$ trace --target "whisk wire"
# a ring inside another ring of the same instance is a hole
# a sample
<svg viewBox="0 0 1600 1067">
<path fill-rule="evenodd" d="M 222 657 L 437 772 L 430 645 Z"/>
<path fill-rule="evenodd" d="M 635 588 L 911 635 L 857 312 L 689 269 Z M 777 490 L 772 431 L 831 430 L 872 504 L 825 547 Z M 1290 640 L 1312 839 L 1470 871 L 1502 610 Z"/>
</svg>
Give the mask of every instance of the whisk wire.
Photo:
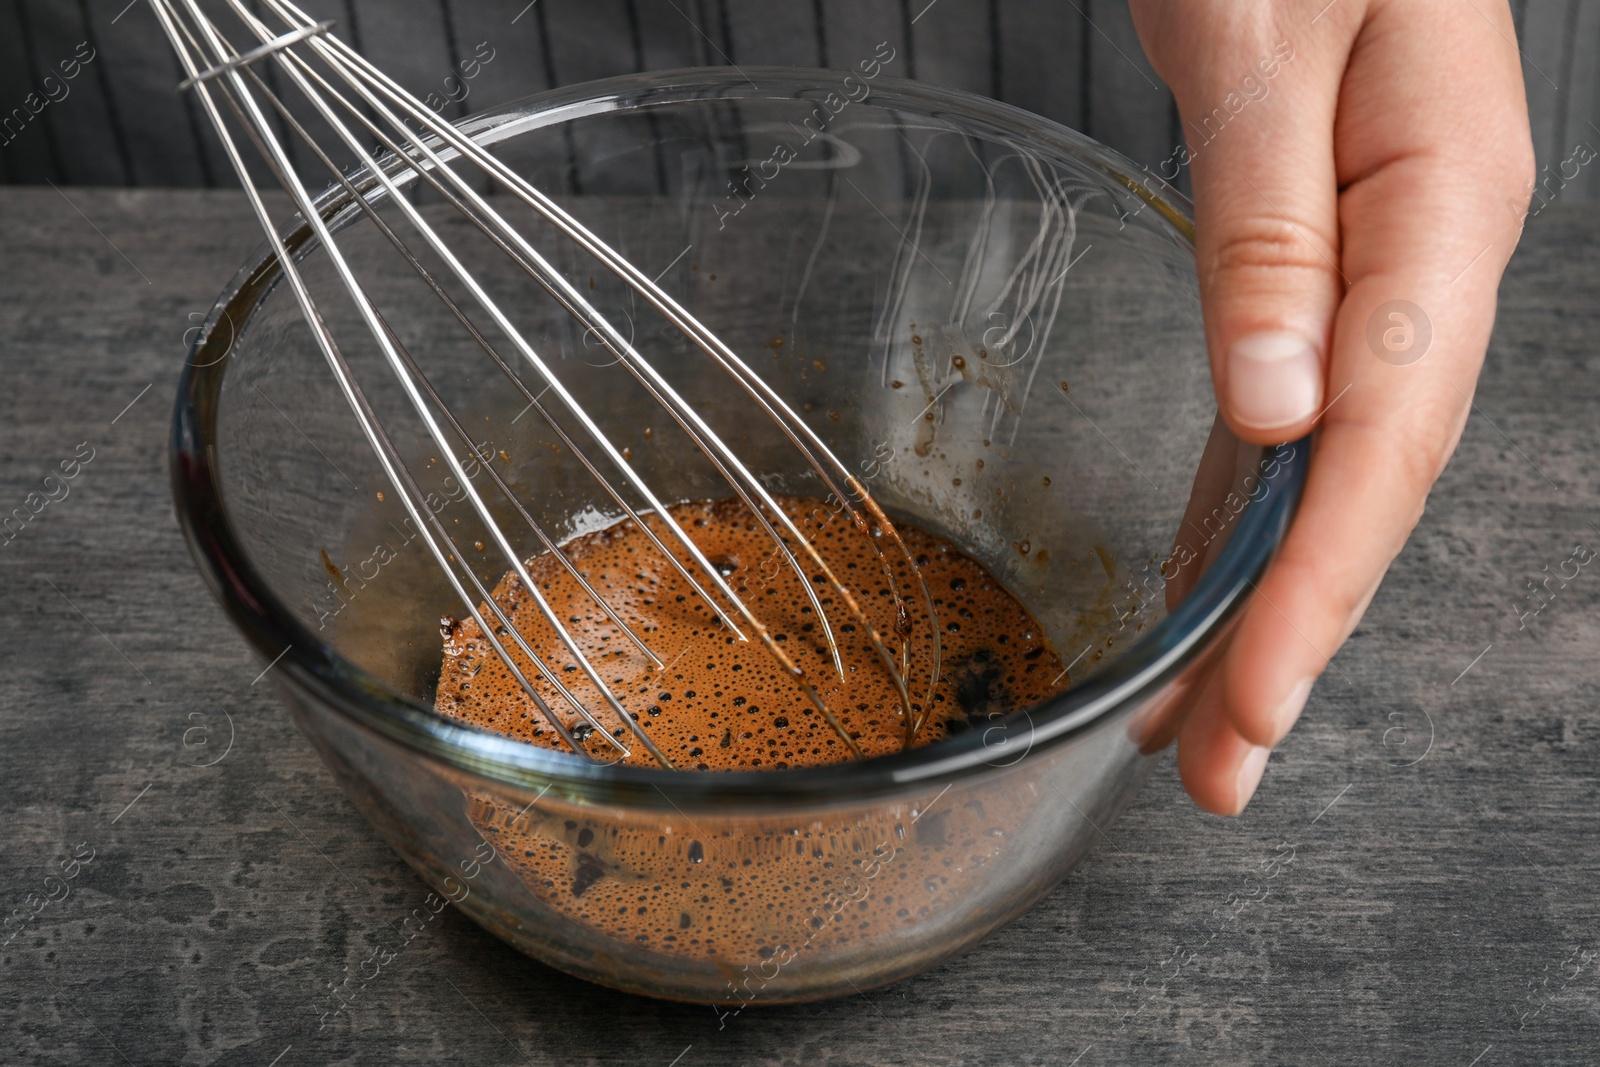
<svg viewBox="0 0 1600 1067">
<path fill-rule="evenodd" d="M 516 381 L 520 382 L 455 301 L 412 253 L 389 225 L 300 124 L 293 114 L 259 79 L 255 79 L 262 93 L 344 187 L 354 203 L 359 203 L 369 219 L 379 231 L 413 267 L 422 279 L 493 359 Z M 544 547 L 623 635 L 659 670 L 664 666 L 663 660 L 622 619 L 608 601 L 593 588 L 588 579 L 529 512 L 487 457 L 480 457 L 482 469 Z M 476 447 L 472 438 L 385 319 L 384 325 L 390 341 L 406 367 L 463 444 L 472 450 Z"/>
<path fill-rule="evenodd" d="M 477 206 L 502 225 L 532 266 L 531 272 L 574 316 L 589 322 L 607 348 L 637 376 L 716 466 L 759 521 L 801 581 L 823 626 L 834 664 L 843 681 L 843 671 L 834 634 L 822 606 L 790 548 L 765 519 L 752 494 L 778 520 L 822 571 L 826 582 L 844 599 L 847 611 L 866 627 L 869 640 L 899 692 L 909 740 L 920 724 L 903 675 L 873 623 L 815 549 L 755 478 L 699 417 L 617 331 L 481 199 Z M 908 563 L 911 557 L 887 516 L 878 509 L 853 475 L 825 448 L 815 434 L 774 391 L 706 327 L 628 261 L 519 176 L 488 156 L 481 161 L 527 202 L 622 277 L 736 380 L 785 434 L 859 526 L 867 524 L 854 511 L 851 501 L 860 501 L 871 509 L 872 523 L 885 532 Z M 330 45 L 361 64 L 390 97 L 466 156 L 476 148 L 452 127 L 417 109 L 391 81 L 335 39 Z M 929 691 L 921 706 L 927 713 L 939 662 L 938 627 L 930 626 L 932 645 Z M 874 542 L 895 602 L 903 605 L 894 574 Z M 423 142 L 416 145 L 438 169 L 448 172 L 452 169 Z M 931 594 L 913 563 L 929 618 L 934 616 Z M 848 485 L 842 489 L 818 454 L 828 456 Z M 477 200 L 477 192 L 461 182 L 464 193 Z M 787 657 L 774 647 L 770 650 L 787 664 Z M 902 634 L 902 662 L 908 656 Z M 383 105 L 362 93 L 375 108 Z"/>
<path fill-rule="evenodd" d="M 669 763 L 643 730 L 632 718 L 600 676 L 591 659 L 584 652 L 568 628 L 562 625 L 540 588 L 527 571 L 520 555 L 511 544 L 503 529 L 493 519 L 486 502 L 475 487 L 435 419 L 433 409 L 423 401 L 420 381 L 407 371 L 416 364 L 401 348 L 396 337 L 367 293 L 351 275 L 345 282 L 359 311 L 366 318 L 385 356 L 417 413 L 426 426 L 430 436 L 441 448 L 448 464 L 488 532 L 544 618 L 582 671 L 623 725 L 633 731 L 648 751 L 665 765 Z M 384 189 L 426 234 L 432 234 L 392 180 L 361 147 L 331 108 L 319 107 L 319 111 L 341 137 L 357 149 Z M 552 672 L 546 671 L 546 678 L 570 705 L 580 709 L 583 705 Z M 445 256 L 463 279 L 470 276 L 441 241 L 435 241 L 435 249 Z M 272 99 L 270 91 L 258 79 L 257 90 Z M 526 654 L 531 653 L 518 632 L 516 641 Z M 364 197 L 356 201 L 368 212 L 372 206 Z M 241 5 L 235 5 L 240 16 L 252 21 Z M 293 128 L 304 137 L 304 128 L 296 121 Z M 337 261 L 344 271 L 349 269 L 340 254 Z M 289 67 L 290 75 L 300 82 L 293 68 Z M 257 79 L 253 71 L 246 71 L 249 78 Z M 286 52 L 279 52 L 279 58 L 290 58 Z M 333 168 L 340 181 L 347 180 Z M 437 397 L 430 384 L 428 392 Z M 258 23 L 258 32 L 265 31 Z M 651 654 L 656 663 L 661 662 Z"/>
<path fill-rule="evenodd" d="M 456 595 L 462 600 L 487 640 L 539 712 L 572 750 L 593 759 L 550 707 L 497 638 L 497 628 L 490 625 L 463 586 L 443 546 L 451 541 L 436 513 L 425 505 L 423 494 L 359 388 L 288 249 L 274 227 L 258 189 L 248 180 L 244 162 L 212 96 L 208 80 L 193 82 L 203 106 L 216 129 L 228 158 L 242 178 L 248 201 L 273 246 L 291 288 L 338 383 L 386 476 L 400 491 L 398 496 Z M 321 219 L 260 112 L 244 91 L 238 65 L 218 75 L 240 82 L 226 98 L 266 160 L 329 251 L 331 262 L 342 263 Z M 194 57 L 206 54 L 184 24 L 176 20 L 169 4 L 156 2 L 157 16 L 191 78 L 202 70 Z M 521 636 L 470 568 L 464 568 L 476 591 L 496 617 L 500 632 L 514 635 L 521 643 Z M 576 710 L 626 757 L 630 751 L 603 729 L 587 710 L 574 701 Z M 202 19 L 197 24 L 216 48 L 217 36 Z M 539 662 L 524 645 L 531 662 Z"/>
<path fill-rule="evenodd" d="M 656 398 L 675 415 L 688 411 L 690 419 L 678 418 L 679 422 L 714 463 L 762 523 L 769 535 L 780 547 L 791 567 L 800 578 L 817 616 L 827 629 L 827 638 L 836 668 L 842 681 L 844 677 L 843 666 L 838 654 L 837 645 L 818 595 L 800 568 L 792 552 L 762 516 L 756 502 L 729 470 L 728 466 L 718 456 L 731 460 L 747 483 L 759 484 L 726 448 L 704 448 L 708 440 L 721 444 L 692 411 L 670 388 L 604 318 L 548 265 L 547 261 L 523 241 L 518 233 L 487 205 L 478 198 L 478 194 L 456 176 L 451 168 L 426 145 L 420 145 L 434 166 L 430 172 L 443 172 L 455 178 L 463 194 L 477 201 L 477 207 L 499 224 L 504 234 L 523 246 L 518 250 L 534 264 L 536 279 L 545 282 L 553 277 L 559 284 L 555 286 L 546 285 L 571 313 L 590 322 L 601 333 L 602 341 L 621 359 L 627 359 L 629 368 L 642 368 L 648 372 L 644 382 Z M 723 592 L 757 633 L 770 652 L 776 656 L 785 668 L 800 684 L 814 705 L 820 710 L 855 754 L 860 754 L 857 746 L 813 688 L 804 678 L 803 672 L 777 645 L 771 636 L 704 557 L 699 555 L 702 565 L 717 582 Z M 433 231 L 408 204 L 401 204 L 401 210 L 436 251 L 447 260 L 453 271 L 470 287 L 476 289 L 475 283 Z M 330 110 L 319 106 L 325 117 L 353 149 L 373 167 L 377 164 L 361 148 L 359 143 Z M 478 290 L 479 302 L 497 318 L 497 324 L 516 340 L 514 328 L 485 295 Z M 773 500 L 761 490 L 762 502 L 783 520 L 788 529 L 799 539 L 803 540 L 792 523 Z M 368 96 L 368 101 L 377 110 L 399 124 L 381 102 Z M 613 704 L 620 714 L 625 714 L 610 693 L 602 687 L 608 703 Z M 666 514 L 658 502 L 647 496 L 658 513 Z M 533 350 L 524 343 L 518 345 L 526 357 Z M 514 567 L 520 576 L 524 575 L 520 562 L 515 560 Z M 547 379 L 558 388 L 560 383 L 546 371 Z M 576 655 L 569 637 L 564 641 Z M 388 187 L 391 183 L 380 175 L 380 180 Z M 641 487 L 648 495 L 648 488 L 641 483 Z M 620 463 L 626 468 L 625 460 Z M 600 439 L 598 432 L 594 435 Z"/>
<path fill-rule="evenodd" d="M 674 422 L 739 497 L 803 589 L 841 684 L 848 682 L 836 635 L 818 587 L 833 591 L 858 624 L 896 687 L 908 745 L 930 710 L 941 657 L 935 606 L 926 582 L 893 524 L 856 477 L 772 388 L 696 317 L 553 200 L 420 102 L 288 0 L 262 0 L 290 29 L 277 33 L 238 0 L 227 5 L 261 44 L 242 51 L 230 44 L 194 0 L 151 0 L 158 16 L 224 145 L 336 380 L 383 469 L 450 585 L 521 688 L 569 748 L 594 758 L 540 694 L 499 638 L 508 637 L 567 704 L 625 758 L 631 752 L 546 665 L 481 581 L 425 497 L 361 390 L 284 242 L 279 238 L 211 93 L 217 88 L 325 250 L 333 271 L 500 556 L 566 651 L 604 703 L 661 765 L 672 765 L 617 697 L 554 610 L 452 447 L 451 434 L 474 449 L 470 436 L 359 281 L 255 98 L 265 99 L 490 358 L 600 486 L 628 515 L 737 640 L 754 635 L 857 757 L 861 748 L 794 661 L 496 302 L 406 196 L 401 186 L 414 178 L 431 187 L 598 339 Z M 815 546 L 740 457 L 617 328 L 451 164 L 457 160 L 476 168 L 614 273 L 729 375 L 812 468 L 856 529 L 871 540 L 891 594 L 899 659 Z M 545 385 L 537 396 L 374 206 L 380 191 Z M 663 661 L 596 590 L 524 506 L 504 478 L 485 460 L 493 487 L 606 617 L 658 671 Z M 345 174 L 250 65 L 269 56 L 363 168 L 354 180 Z M 930 632 L 928 696 L 919 706 L 909 690 L 912 624 L 890 560 L 878 542 L 886 538 L 915 574 Z M 687 566 L 575 442 L 541 398 L 546 391 L 590 439 L 688 560 Z M 376 159 L 344 119 L 353 117 L 391 155 Z M 295 47 L 308 48 L 366 108 L 357 106 Z"/>
</svg>

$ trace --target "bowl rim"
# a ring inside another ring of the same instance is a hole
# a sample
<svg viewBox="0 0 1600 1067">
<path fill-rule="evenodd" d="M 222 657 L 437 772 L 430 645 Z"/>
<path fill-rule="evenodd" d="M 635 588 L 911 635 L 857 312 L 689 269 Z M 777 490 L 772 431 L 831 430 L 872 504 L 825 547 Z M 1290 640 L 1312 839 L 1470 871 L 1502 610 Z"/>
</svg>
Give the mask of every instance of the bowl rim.
<svg viewBox="0 0 1600 1067">
<path fill-rule="evenodd" d="M 251 565 L 228 515 L 215 453 L 218 406 L 233 336 L 215 324 L 257 304 L 281 269 L 269 242 L 262 242 L 221 293 L 191 347 L 180 378 L 169 449 L 175 513 L 203 578 L 224 611 L 273 671 L 345 717 L 413 752 L 508 788 L 640 806 L 691 810 L 786 807 L 859 801 L 1002 770 L 1094 728 L 1121 710 L 1135 710 L 1204 652 L 1222 632 L 1275 553 L 1304 489 L 1310 436 L 1276 448 L 1292 450 L 1260 479 L 1266 491 L 1247 500 L 1221 550 L 1179 605 L 1105 668 L 1050 700 L 1010 716 L 999 725 L 894 754 L 815 767 L 692 774 L 652 767 L 602 764 L 451 720 L 383 683 L 342 657 L 298 620 Z M 608 111 L 711 99 L 791 99 L 800 92 L 822 92 L 849 73 L 818 68 L 750 66 L 688 68 L 628 75 L 573 85 L 509 102 L 459 121 L 460 129 L 491 140 Z M 1079 133 L 1013 106 L 955 89 L 879 75 L 868 100 L 936 116 L 944 112 L 1000 135 L 1024 137 L 1093 165 L 1151 206 L 1192 247 L 1192 213 L 1187 198 L 1153 173 Z M 317 199 L 325 217 L 356 209 L 336 185 Z M 280 231 L 292 250 L 310 238 L 310 228 L 294 218 Z M 1016 724 L 1020 736 L 1003 740 L 999 758 L 988 735 Z M 1260 470 L 1271 460 L 1274 446 L 1262 446 Z"/>
</svg>

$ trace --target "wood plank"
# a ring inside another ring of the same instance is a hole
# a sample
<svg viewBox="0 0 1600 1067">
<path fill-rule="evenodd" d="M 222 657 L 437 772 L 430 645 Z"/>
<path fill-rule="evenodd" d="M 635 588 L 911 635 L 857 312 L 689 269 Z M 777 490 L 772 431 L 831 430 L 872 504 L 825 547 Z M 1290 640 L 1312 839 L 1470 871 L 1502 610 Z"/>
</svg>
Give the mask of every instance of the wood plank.
<svg viewBox="0 0 1600 1067">
<path fill-rule="evenodd" d="M 735 63 L 743 63 L 814 67 L 821 64 L 815 11 L 811 4 L 794 2 L 774 5 L 766 0 L 725 0 L 730 40 L 729 56 Z"/>
<path fill-rule="evenodd" d="M 1001 76 L 1000 99 L 1078 130 L 1085 128 L 1085 33 L 1090 31 L 1081 14 L 1068 4 L 1041 4 L 1031 0 L 999 0 L 998 18 L 1000 34 Z"/>
<path fill-rule="evenodd" d="M 1561 120 L 1564 98 L 1561 79 L 1568 64 L 1567 23 L 1570 9 L 1577 0 L 1535 0 L 1526 5 L 1519 20 L 1517 43 L 1523 57 L 1522 64 L 1536 158 L 1540 168 L 1565 158 L 1567 154 L 1562 144 L 1566 131 Z"/>
<path fill-rule="evenodd" d="M 39 98 L 48 99 L 48 94 L 39 91 L 44 86 L 35 80 L 36 67 L 29 50 L 30 39 L 25 32 L 21 0 L 0 0 L 0 110 L 0 176 L 0 180 L 24 184 L 41 184 L 48 180 L 63 180 L 55 161 L 49 126 L 39 121 L 35 109 Z M 77 86 L 74 79 L 65 83 L 68 99 Z M 39 94 L 31 107 L 28 98 L 33 92 Z M 50 70 L 60 77 L 59 69 L 51 65 Z M 57 96 L 64 90 L 56 89 Z"/>
<path fill-rule="evenodd" d="M 568 85 L 635 72 L 637 59 L 627 0 L 585 0 L 583 4 L 553 3 L 544 11 L 557 84 Z M 615 192 L 651 191 L 658 178 L 654 167 L 634 166 L 633 142 L 602 129 L 591 128 L 573 137 L 573 169 L 579 190 Z"/>
<path fill-rule="evenodd" d="M 914 0 L 912 35 L 915 53 L 919 60 L 917 74 L 920 79 L 986 96 L 994 96 L 998 79 L 996 43 L 993 31 L 998 0 L 939 0 L 935 5 L 926 0 Z"/>
<path fill-rule="evenodd" d="M 205 120 L 189 93 L 179 93 L 177 86 L 184 76 L 165 34 L 148 4 L 140 2 L 129 9 L 128 0 L 87 0 L 85 5 L 101 54 L 97 62 L 118 105 L 116 119 L 123 132 L 132 171 L 132 185 L 179 186 L 215 184 L 199 136 Z"/>
<path fill-rule="evenodd" d="M 823 0 L 822 11 L 824 38 L 829 55 L 830 66 L 842 70 L 855 69 L 858 63 L 871 58 L 880 42 L 888 41 L 897 54 L 893 62 L 884 66 L 884 73 L 899 78 L 915 77 L 905 34 L 907 19 L 903 17 L 904 5 L 891 2 L 865 4 L 852 0 Z"/>
<path fill-rule="evenodd" d="M 1116 0 L 1078 0 L 1088 23 L 1084 38 L 1088 51 L 1085 133 L 1141 164 L 1154 168 L 1172 154 L 1171 126 L 1172 96 L 1145 58 L 1126 3 Z"/>
<path fill-rule="evenodd" d="M 79 185 L 126 185 L 131 177 L 126 136 L 103 61 L 102 45 L 92 27 L 84 24 L 79 6 L 30 0 L 21 0 L 20 10 L 24 16 L 33 68 L 38 77 L 80 54 L 93 58 L 74 82 L 72 94 L 59 105 L 45 108 L 36 121 L 48 127 L 63 179 Z"/>
<path fill-rule="evenodd" d="M 1562 142 L 1569 150 L 1563 161 L 1571 156 L 1571 150 L 1580 144 L 1587 146 L 1594 160 L 1580 167 L 1577 174 L 1562 191 L 1563 198 L 1579 201 L 1592 201 L 1600 197 L 1600 139 L 1600 50 L 1593 43 L 1600 40 L 1600 3 L 1575 3 L 1571 35 L 1571 62 L 1566 75 L 1565 127 Z"/>
<path fill-rule="evenodd" d="M 433 89 L 442 95 L 466 93 L 464 102 L 455 109 L 468 114 L 546 90 L 551 85 L 539 29 L 540 20 L 534 15 L 527 0 L 483 0 L 479 2 L 452 1 L 448 7 L 458 48 L 467 67 L 455 73 L 456 82 Z"/>
<path fill-rule="evenodd" d="M 459 45 L 454 39 L 454 28 L 447 22 L 442 0 L 353 0 L 352 5 L 358 19 L 363 54 L 383 66 L 386 72 L 409 91 L 420 96 L 442 90 L 444 78 L 452 76 L 461 57 Z"/>
<path fill-rule="evenodd" d="M 708 48 L 694 20 L 691 6 L 676 0 L 670 4 L 660 0 L 634 0 L 633 7 L 638 23 L 638 34 L 643 50 L 643 70 L 674 69 L 707 64 L 704 54 Z"/>
<path fill-rule="evenodd" d="M 634 46 L 629 25 L 627 4 L 622 0 L 585 0 L 584 3 L 549 3 L 544 13 L 549 29 L 557 84 L 566 85 L 633 72 L 636 68 Z"/>
</svg>

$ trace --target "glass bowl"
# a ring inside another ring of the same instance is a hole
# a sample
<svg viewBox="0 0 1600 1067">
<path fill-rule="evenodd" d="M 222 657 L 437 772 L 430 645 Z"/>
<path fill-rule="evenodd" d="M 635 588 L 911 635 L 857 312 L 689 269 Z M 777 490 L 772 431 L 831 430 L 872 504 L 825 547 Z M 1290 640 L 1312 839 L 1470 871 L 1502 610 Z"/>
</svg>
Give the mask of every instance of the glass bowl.
<svg viewBox="0 0 1600 1067">
<path fill-rule="evenodd" d="M 468 727 L 434 712 L 442 614 L 461 611 L 383 478 L 268 251 L 257 254 L 219 298 L 184 370 L 175 416 L 172 471 L 177 511 L 200 570 L 230 618 L 265 660 L 293 717 L 359 809 L 438 894 L 518 949 L 572 974 L 626 991 L 740 1008 L 848 994 L 914 974 L 972 946 L 1045 895 L 1135 795 L 1186 706 L 1197 675 L 1284 532 L 1305 475 L 1305 442 L 1265 449 L 1240 443 L 1217 418 L 1207 366 L 1186 201 L 1156 177 L 1072 131 L 995 101 L 886 76 L 881 55 L 845 72 L 772 68 L 654 73 L 576 86 L 479 114 L 460 126 L 618 248 L 759 369 L 891 512 L 959 543 L 1032 611 L 1070 672 L 1072 687 L 1052 700 L 912 751 L 830 766 L 724 773 L 604 765 Z M 615 520 L 618 508 L 573 466 L 336 184 L 318 202 L 368 289 L 479 441 L 477 461 L 495 462 L 548 528 L 568 537 Z M 486 289 L 516 305 L 527 332 L 665 501 L 729 495 L 673 438 L 660 411 L 623 390 L 599 347 L 423 188 L 411 198 L 443 226 Z M 749 402 L 615 280 L 551 237 L 547 252 L 676 381 L 770 487 L 802 494 L 816 485 L 799 456 L 757 432 Z M 464 546 L 476 536 L 462 492 L 405 410 L 347 300 L 326 298 L 323 311 L 401 451 Z M 282 230 L 315 292 L 333 292 L 327 257 L 299 219 Z M 479 576 L 492 587 L 504 569 L 486 562 Z"/>
</svg>

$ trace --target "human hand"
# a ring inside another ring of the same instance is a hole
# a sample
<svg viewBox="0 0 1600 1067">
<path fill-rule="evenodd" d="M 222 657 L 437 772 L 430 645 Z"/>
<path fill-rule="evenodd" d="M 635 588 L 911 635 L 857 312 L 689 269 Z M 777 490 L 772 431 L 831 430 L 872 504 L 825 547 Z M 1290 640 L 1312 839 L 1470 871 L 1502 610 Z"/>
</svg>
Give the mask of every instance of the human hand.
<svg viewBox="0 0 1600 1067">
<path fill-rule="evenodd" d="M 1190 144 L 1200 287 L 1214 382 L 1222 415 L 1241 438 L 1263 445 L 1292 440 L 1317 427 L 1304 497 L 1291 529 L 1177 730 L 1179 767 L 1186 788 L 1201 808 L 1236 815 L 1254 794 L 1272 748 L 1289 732 L 1327 661 L 1353 630 L 1424 508 L 1424 500 L 1459 441 L 1491 329 L 1498 281 L 1517 241 L 1534 167 L 1514 26 L 1506 0 L 1129 0 L 1141 40 L 1154 66 L 1175 93 Z"/>
</svg>

